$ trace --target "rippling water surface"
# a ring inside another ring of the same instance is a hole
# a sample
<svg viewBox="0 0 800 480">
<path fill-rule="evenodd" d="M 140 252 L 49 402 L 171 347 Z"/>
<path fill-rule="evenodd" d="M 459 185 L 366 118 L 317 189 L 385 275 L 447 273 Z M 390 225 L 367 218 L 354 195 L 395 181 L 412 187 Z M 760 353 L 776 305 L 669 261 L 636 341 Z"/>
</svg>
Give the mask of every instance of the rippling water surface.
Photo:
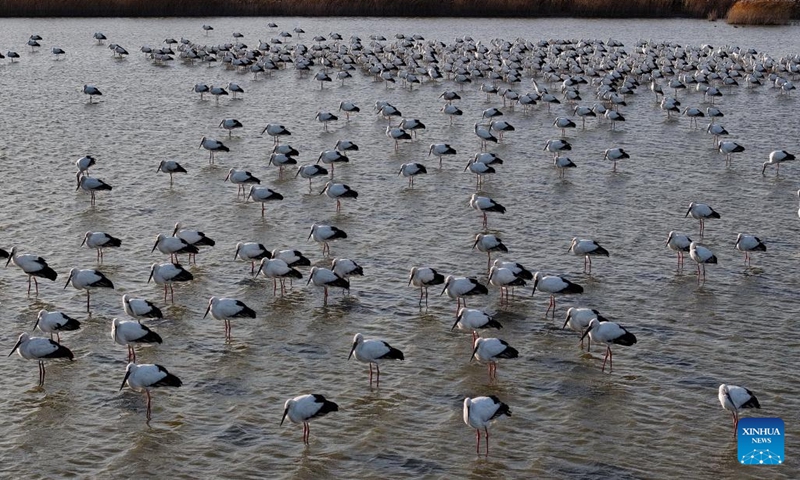
<svg viewBox="0 0 800 480">
<path fill-rule="evenodd" d="M 753 469 L 737 466 L 729 416 L 716 400 L 719 383 L 742 384 L 756 392 L 764 408 L 746 414 L 783 417 L 790 435 L 786 454 L 791 464 L 800 451 L 792 439 L 798 423 L 798 272 L 797 164 L 758 174 L 770 150 L 781 148 L 800 154 L 797 93 L 784 97 L 770 87 L 725 89 L 719 104 L 732 139 L 747 147 L 727 169 L 704 129 L 690 129 L 686 118 L 667 120 L 644 85 L 622 110 L 628 120 L 615 131 L 595 119 L 568 135 L 576 168 L 559 180 L 542 145 L 558 135 L 552 118 L 572 114 L 569 106 L 504 109 L 504 118 L 518 129 L 492 150 L 506 161 L 485 184 L 485 192 L 509 208 L 505 216 L 490 215 L 489 226 L 510 248 L 505 257 L 537 270 L 565 275 L 587 288 L 580 298 L 559 298 L 556 320 L 544 318 L 547 296 L 520 288 L 509 307 L 500 307 L 497 290 L 468 304 L 493 311 L 505 328 L 495 334 L 520 350 L 520 358 L 500 364 L 497 383 L 489 384 L 485 367 L 469 361 L 469 333 L 451 332 L 454 304 L 432 289 L 429 310 L 418 309 L 416 290 L 406 286 L 408 268 L 425 263 L 444 273 L 486 278 L 486 256 L 470 249 L 482 220 L 467 204 L 475 178 L 462 170 L 479 145 L 471 127 L 485 108 L 503 103 L 478 91 L 479 81 L 462 91 L 464 116 L 450 127 L 437 98 L 452 82 L 388 89 L 364 75 L 325 87 L 291 69 L 255 81 L 252 74 L 180 63 L 154 67 L 138 50 L 173 36 L 211 45 L 231 41 L 230 32 L 241 31 L 248 46 L 277 35 L 262 17 L 214 19 L 150 19 L 0 20 L 0 49 L 20 51 L 20 62 L 0 64 L 0 155 L 3 167 L 0 244 L 43 256 L 60 273 L 57 282 L 42 281 L 39 296 L 25 296 L 25 275 L 13 265 L 0 272 L 3 325 L 0 343 L 9 352 L 20 332 L 30 330 L 40 309 L 59 309 L 83 321 L 82 330 L 61 337 L 77 356 L 73 363 L 50 362 L 46 389 L 36 388 L 36 365 L 15 355 L 0 362 L 5 391 L 0 397 L 0 470 L 2 476 L 111 478 L 143 474 L 174 478 L 263 477 L 308 478 L 445 477 L 642 478 L 703 477 L 787 478 L 790 467 Z M 778 57 L 800 51 L 798 27 L 739 28 L 703 21 L 342 19 L 280 18 L 280 29 L 305 28 L 304 43 L 316 34 L 369 35 L 419 34 L 446 42 L 468 34 L 477 39 L 616 38 L 631 48 L 638 39 L 749 47 Z M 176 287 L 175 304 L 165 307 L 166 319 L 148 323 L 164 337 L 164 345 L 140 350 L 140 361 L 160 363 L 184 380 L 183 388 L 155 391 L 153 421 L 146 426 L 143 395 L 119 387 L 125 369 L 125 350 L 109 338 L 111 318 L 124 317 L 119 298 L 124 292 L 163 303 L 159 286 L 146 283 L 150 265 L 164 256 L 149 253 L 157 233 L 169 233 L 176 220 L 207 233 L 218 245 L 198 256 L 194 282 Z M 322 307 L 322 292 L 297 281 L 285 297 L 274 297 L 267 280 L 251 280 L 247 263 L 232 260 L 237 241 L 258 241 L 271 248 L 300 248 L 318 266 L 329 265 L 317 245 L 306 241 L 312 222 L 329 222 L 347 231 L 350 238 L 332 244 L 333 255 L 356 259 L 365 269 L 347 297 L 333 290 L 329 307 Z M 351 139 L 362 147 L 335 176 L 361 193 L 338 213 L 319 189 L 267 165 L 272 140 L 258 133 L 268 121 L 286 124 L 301 163 L 310 163 L 339 139 Z M 576 334 L 559 329 L 568 305 L 593 306 L 637 335 L 635 347 L 617 347 L 614 374 L 601 373 L 602 349 L 582 354 Z M 683 274 L 675 273 L 675 257 L 663 244 L 670 229 L 697 235 L 697 221 L 683 217 L 690 201 L 710 203 L 723 217 L 708 223 L 705 242 L 720 258 L 699 288 L 690 258 Z M 86 230 L 106 231 L 123 239 L 123 248 L 107 252 L 103 270 L 118 288 L 94 294 L 92 316 L 84 314 L 85 294 L 63 284 L 71 267 L 95 268 L 95 252 L 78 246 Z M 464 396 L 497 394 L 514 412 L 493 426 L 491 456 L 476 457 L 473 432 L 460 419 Z M 346 359 L 354 332 L 384 339 L 405 352 L 406 362 L 384 366 L 381 388 L 369 388 L 366 366 Z M 278 426 L 285 399 L 307 392 L 323 393 L 342 409 L 312 424 L 311 446 L 302 447 L 300 425 Z M 230 167 L 246 168 L 286 197 L 260 217 L 258 205 L 236 200 L 235 187 L 222 181 Z M 395 152 L 383 132 L 387 123 L 370 112 L 375 100 L 386 100 L 429 127 Z M 210 295 L 236 297 L 258 311 L 256 320 L 233 320 L 233 340 L 226 344 L 220 322 L 201 318 Z M 74 160 L 88 152 L 99 158 L 91 173 L 115 187 L 90 206 L 88 196 L 75 191 Z M 593 237 L 611 251 L 611 258 L 595 260 L 593 276 L 582 274 L 582 259 L 566 253 L 572 236 Z M 191 90 L 194 83 L 223 84 L 238 82 L 246 91 L 241 99 L 201 100 Z M 738 232 L 757 234 L 769 247 L 747 269 L 733 246 Z M 320 109 L 335 111 L 341 100 L 356 101 L 363 112 L 324 131 L 313 115 Z M 224 140 L 231 150 L 210 167 L 198 143 L 203 134 Z M 424 162 L 430 171 L 410 190 L 396 172 L 402 162 Z M 426 152 L 431 142 L 450 142 L 460 153 L 439 170 Z M 178 160 L 189 172 L 169 187 L 167 175 L 154 172 L 162 159 Z M 615 145 L 632 154 L 615 175 L 601 153 Z M 132 53 L 121 60 L 91 38 L 97 30 Z M 89 82 L 104 92 L 99 104 L 87 104 L 79 88 Z M 227 140 L 218 123 L 231 116 L 246 125 Z M 681 92 L 682 106 L 707 106 L 698 92 Z M 31 33 L 44 37 L 42 50 L 32 53 L 24 44 Z M 49 52 L 54 45 L 68 52 L 59 62 Z M 594 103 L 591 87 L 583 87 L 584 104 Z M 517 92 L 533 90 L 528 74 Z M 205 22 L 216 27 L 207 38 L 200 27 Z"/>
</svg>

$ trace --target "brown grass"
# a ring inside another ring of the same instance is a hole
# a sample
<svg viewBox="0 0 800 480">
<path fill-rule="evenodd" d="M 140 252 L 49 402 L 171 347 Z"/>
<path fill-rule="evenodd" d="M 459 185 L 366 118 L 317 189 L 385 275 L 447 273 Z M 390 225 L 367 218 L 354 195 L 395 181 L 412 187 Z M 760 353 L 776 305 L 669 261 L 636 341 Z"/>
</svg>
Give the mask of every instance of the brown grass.
<svg viewBox="0 0 800 480">
<path fill-rule="evenodd" d="M 483 0 L 406 0 L 400 1 L 376 0 L 180 0 L 0 0 L 0 17 L 83 17 L 226 16 L 353 16 L 416 17 L 514 17 L 521 18 L 554 17 L 615 18 L 659 18 L 678 17 L 701 18 L 723 18 L 730 8 L 736 23 L 751 22 L 763 24 L 771 23 L 776 19 L 797 18 L 797 10 L 785 6 L 798 4 L 797 0 L 675 0 L 498 0 L 490 2 Z"/>
<path fill-rule="evenodd" d="M 792 0 L 738 0 L 730 9 L 727 14 L 727 22 L 731 24 L 764 25 L 782 25 L 789 24 L 792 18 L 796 18 L 797 14 L 800 9 L 800 2 Z"/>
</svg>

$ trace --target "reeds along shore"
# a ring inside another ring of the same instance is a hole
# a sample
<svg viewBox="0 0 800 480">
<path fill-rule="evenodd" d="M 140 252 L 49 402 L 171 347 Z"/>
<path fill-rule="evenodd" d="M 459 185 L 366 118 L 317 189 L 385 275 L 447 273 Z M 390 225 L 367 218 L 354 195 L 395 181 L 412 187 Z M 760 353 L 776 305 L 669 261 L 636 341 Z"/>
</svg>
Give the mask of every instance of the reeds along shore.
<svg viewBox="0 0 800 480">
<path fill-rule="evenodd" d="M 47 0 L 3 0 L 0 4 L 0 17 L 83 17 L 260 16 L 356 16 L 403 17 L 518 17 L 657 18 L 681 17 L 714 19 L 727 17 L 730 23 L 784 24 L 800 16 L 800 0 L 527 0 L 496 0 L 490 3 L 483 0 L 407 0 L 400 2 L 369 0 L 309 0 L 292 2 L 285 0 L 174 0 L 166 2 L 135 0 L 71 0 L 67 1 Z"/>
</svg>

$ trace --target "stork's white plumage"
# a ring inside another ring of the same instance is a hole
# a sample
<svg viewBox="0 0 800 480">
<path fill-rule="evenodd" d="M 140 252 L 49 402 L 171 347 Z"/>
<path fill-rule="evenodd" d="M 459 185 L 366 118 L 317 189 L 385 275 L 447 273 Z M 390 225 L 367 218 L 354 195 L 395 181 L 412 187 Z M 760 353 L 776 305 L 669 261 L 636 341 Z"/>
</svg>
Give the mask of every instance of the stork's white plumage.
<svg viewBox="0 0 800 480">
<path fill-rule="evenodd" d="M 32 278 L 35 286 L 35 292 L 38 296 L 38 282 L 35 277 L 40 277 L 55 281 L 57 277 L 57 272 L 50 268 L 45 259 L 39 256 L 30 254 L 17 254 L 17 247 L 12 247 L 5 265 L 7 267 L 9 263 L 13 263 L 18 267 L 28 276 L 28 285 L 27 294 L 30 295 L 31 283 Z"/>
<path fill-rule="evenodd" d="M 134 344 L 162 343 L 162 338 L 148 327 L 139 323 L 138 321 L 128 321 L 115 318 L 112 321 L 111 334 L 112 338 L 116 343 L 127 347 L 128 351 L 128 362 L 136 362 L 136 354 L 134 348 Z"/>
<path fill-rule="evenodd" d="M 122 297 L 122 303 L 124 311 L 130 316 L 134 318 L 163 318 L 163 314 L 157 306 L 148 300 L 140 298 L 133 298 L 125 293 Z"/>
<path fill-rule="evenodd" d="M 288 278 L 301 279 L 302 275 L 299 271 L 289 266 L 284 260 L 277 258 L 262 258 L 260 264 L 259 268 L 255 275 L 262 274 L 266 277 L 273 280 L 273 295 L 275 295 L 277 289 L 276 284 L 276 280 L 280 280 L 281 290 L 281 295 L 285 294 L 285 279 Z"/>
<path fill-rule="evenodd" d="M 552 308 L 554 317 L 556 305 L 555 298 L 555 294 L 579 294 L 583 293 L 583 287 L 568 280 L 562 277 L 553 275 L 546 275 L 536 271 L 533 277 L 534 284 L 532 294 L 535 294 L 536 289 L 550 294 L 550 301 L 545 317 Z"/>
<path fill-rule="evenodd" d="M 151 267 L 150 274 L 147 283 L 152 279 L 156 284 L 164 286 L 164 301 L 166 302 L 168 287 L 171 301 L 174 304 L 174 296 L 173 283 L 178 282 L 187 282 L 193 280 L 194 276 L 179 264 L 167 263 L 158 264 L 154 263 Z"/>
<path fill-rule="evenodd" d="M 511 416 L 511 411 L 508 405 L 500 401 L 498 397 L 493 395 L 486 397 L 484 396 L 471 398 L 469 397 L 465 398 L 463 406 L 463 419 L 465 423 L 476 430 L 477 443 L 476 446 L 476 453 L 480 455 L 480 432 L 482 428 L 485 432 L 486 454 L 488 457 L 489 449 L 489 434 L 488 429 L 491 424 L 504 415 Z"/>
<path fill-rule="evenodd" d="M 67 358 L 72 361 L 75 355 L 67 348 L 49 339 L 38 337 L 31 337 L 26 333 L 21 333 L 17 342 L 12 349 L 8 356 L 10 357 L 16 350 L 23 359 L 33 359 L 38 361 L 39 371 L 39 378 L 38 385 L 43 387 L 46 375 L 44 361 L 48 359 Z"/>
<path fill-rule="evenodd" d="M 312 283 L 318 287 L 323 287 L 324 291 L 324 305 L 327 305 L 328 291 L 328 287 L 337 287 L 349 290 L 350 286 L 350 281 L 339 276 L 330 269 L 319 267 L 312 267 L 309 273 L 309 277 L 307 284 Z"/>
<path fill-rule="evenodd" d="M 480 337 L 475 340 L 470 362 L 474 358 L 479 361 L 488 363 L 489 378 L 490 382 L 496 379 L 497 361 L 501 359 L 511 359 L 519 357 L 519 352 L 503 340 L 496 338 L 484 338 Z"/>
<path fill-rule="evenodd" d="M 611 348 L 612 343 L 625 346 L 630 346 L 638 342 L 635 335 L 629 332 L 625 328 L 618 324 L 610 321 L 602 322 L 596 317 L 590 320 L 587 328 L 582 335 L 581 340 L 588 335 L 593 342 L 598 343 L 605 343 L 607 347 L 602 369 L 604 371 L 606 360 L 609 360 L 610 372 L 613 371 L 613 354 Z"/>
<path fill-rule="evenodd" d="M 97 249 L 97 259 L 98 263 L 102 263 L 104 257 L 103 248 L 116 248 L 121 246 L 121 240 L 104 232 L 87 232 L 84 237 L 81 246 L 85 245 L 89 248 Z"/>
<path fill-rule="evenodd" d="M 352 347 L 348 356 L 348 361 L 353 355 L 358 360 L 369 365 L 369 374 L 370 386 L 372 383 L 372 365 L 376 365 L 377 375 L 376 385 L 379 386 L 380 378 L 380 373 L 379 364 L 387 360 L 404 360 L 404 356 L 403 352 L 391 346 L 383 340 L 379 340 L 373 339 L 365 340 L 361 333 L 356 333 L 353 342 Z"/>
<path fill-rule="evenodd" d="M 753 392 L 744 387 L 733 385 L 721 384 L 718 390 L 718 397 L 722 408 L 731 412 L 733 421 L 733 428 L 734 436 L 738 435 L 737 434 L 739 420 L 739 410 L 746 408 L 761 408 L 758 400 Z"/>
<path fill-rule="evenodd" d="M 87 312 L 90 312 L 90 290 L 97 288 L 107 288 L 114 289 L 113 282 L 109 279 L 100 271 L 93 269 L 80 269 L 72 268 L 69 273 L 69 276 L 65 285 L 64 290 L 71 282 L 74 288 L 86 290 L 87 294 Z"/>
<path fill-rule="evenodd" d="M 150 389 L 164 387 L 180 387 L 183 383 L 178 377 L 168 372 L 166 368 L 157 364 L 141 364 L 129 363 L 126 368 L 126 373 L 121 384 L 120 391 L 124 388 L 126 381 L 133 390 L 144 390 L 146 395 L 147 402 L 146 415 L 147 423 L 151 418 L 151 398 Z"/>
<path fill-rule="evenodd" d="M 284 405 L 284 412 L 280 424 L 281 426 L 287 415 L 292 423 L 303 423 L 303 441 L 305 445 L 309 443 L 310 430 L 309 423 L 312 419 L 319 418 L 331 412 L 338 411 L 338 405 L 335 403 L 326 399 L 323 395 L 317 394 L 306 394 L 287 400 Z"/>
<path fill-rule="evenodd" d="M 462 304 L 466 308 L 466 296 L 483 295 L 488 294 L 488 289 L 474 278 L 459 277 L 448 275 L 445 280 L 443 289 L 440 295 L 446 293 L 451 298 L 457 298 L 456 317 Z"/>
<path fill-rule="evenodd" d="M 53 333 L 57 338 L 57 342 L 60 343 L 60 332 L 65 331 L 71 331 L 78 330 L 81 325 L 79 321 L 59 311 L 48 311 L 43 309 L 38 312 L 36 323 L 33 328 L 38 327 L 42 331 L 50 334 L 50 339 L 53 340 Z"/>
<path fill-rule="evenodd" d="M 412 267 L 410 271 L 408 286 L 412 285 L 420 288 L 420 295 L 418 303 L 421 307 L 423 298 L 424 297 L 426 306 L 427 308 L 428 288 L 430 286 L 443 284 L 445 279 L 443 275 L 439 274 L 435 269 L 428 267 Z"/>
<path fill-rule="evenodd" d="M 207 308 L 203 317 L 204 319 L 210 312 L 214 319 L 223 321 L 225 328 L 225 336 L 227 342 L 231 339 L 231 329 L 230 320 L 233 318 L 255 318 L 257 313 L 239 300 L 231 298 L 219 298 L 213 295 L 209 300 Z"/>
</svg>

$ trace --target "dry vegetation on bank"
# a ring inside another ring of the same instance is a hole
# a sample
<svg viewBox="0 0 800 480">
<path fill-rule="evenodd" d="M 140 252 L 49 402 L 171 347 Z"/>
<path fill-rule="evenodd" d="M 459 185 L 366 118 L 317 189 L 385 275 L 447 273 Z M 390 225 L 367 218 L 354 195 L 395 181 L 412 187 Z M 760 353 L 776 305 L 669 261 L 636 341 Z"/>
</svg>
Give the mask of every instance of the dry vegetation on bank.
<svg viewBox="0 0 800 480">
<path fill-rule="evenodd" d="M 727 13 L 727 22 L 733 24 L 762 25 L 781 25 L 786 24 L 791 18 L 797 18 L 797 13 L 800 3 L 796 1 L 762 0 L 742 0 L 735 3 Z"/>
<path fill-rule="evenodd" d="M 681 17 L 714 19 L 727 17 L 730 23 L 784 24 L 800 16 L 800 0 L 564 0 L 496 0 L 490 3 L 480 0 L 407 0 L 400 2 L 369 0 L 304 0 L 293 2 L 286 0 L 174 0 L 162 2 L 148 2 L 140 0 L 3 0 L 0 4 L 0 17 L 68 17 L 241 16 L 331 16 L 464 17 L 573 17 L 600 18 L 658 18 Z"/>
</svg>

